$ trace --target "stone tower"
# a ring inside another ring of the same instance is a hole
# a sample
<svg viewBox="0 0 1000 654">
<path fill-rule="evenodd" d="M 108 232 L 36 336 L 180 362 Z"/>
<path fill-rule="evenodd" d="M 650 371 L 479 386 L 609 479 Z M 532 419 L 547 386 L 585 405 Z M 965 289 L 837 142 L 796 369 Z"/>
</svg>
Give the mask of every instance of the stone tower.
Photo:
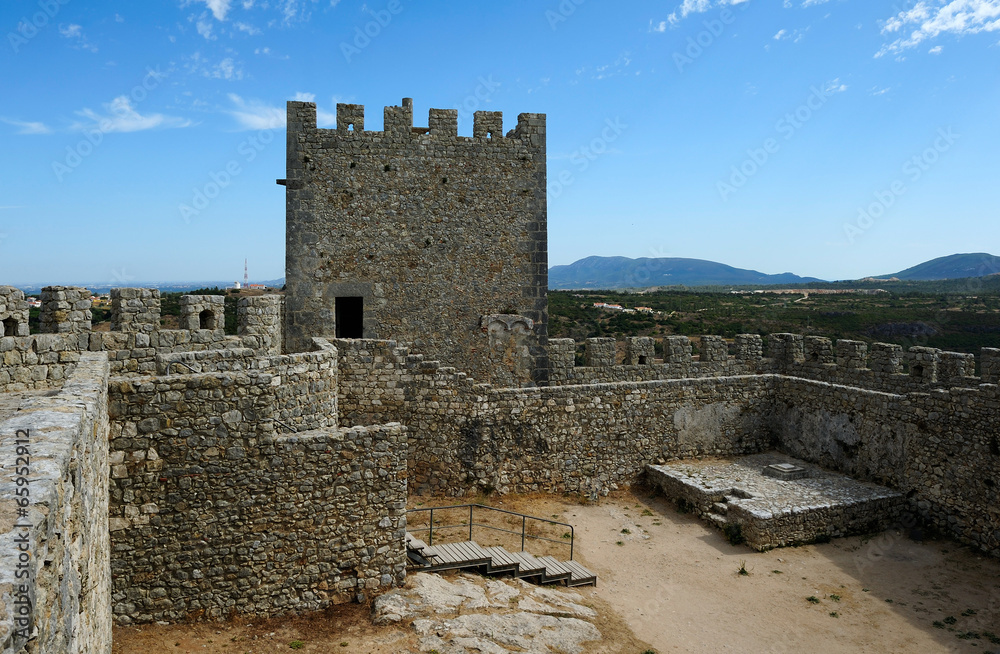
<svg viewBox="0 0 1000 654">
<path fill-rule="evenodd" d="M 547 381 L 547 239 L 545 114 L 519 114 L 517 127 L 503 134 L 501 112 L 475 112 L 473 137 L 457 135 L 457 110 L 430 109 L 428 127 L 413 127 L 412 99 L 384 109 L 384 131 L 366 131 L 364 105 L 337 104 L 337 129 L 317 129 L 315 103 L 288 102 L 286 205 L 286 347 L 290 352 L 305 349 L 311 336 L 394 339 L 413 345 L 420 354 L 467 372 L 477 379 L 504 385 L 543 384 Z"/>
</svg>

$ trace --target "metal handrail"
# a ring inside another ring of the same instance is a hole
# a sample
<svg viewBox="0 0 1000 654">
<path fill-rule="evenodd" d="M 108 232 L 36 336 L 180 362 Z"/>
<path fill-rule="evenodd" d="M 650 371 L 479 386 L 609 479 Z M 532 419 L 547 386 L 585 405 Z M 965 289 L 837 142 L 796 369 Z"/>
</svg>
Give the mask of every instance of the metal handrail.
<svg viewBox="0 0 1000 654">
<path fill-rule="evenodd" d="M 166 375 L 170 375 L 170 370 L 173 365 L 180 365 L 185 367 L 193 373 L 198 374 L 200 371 L 195 370 L 193 367 L 188 364 L 181 361 L 172 361 L 168 363 L 166 370 Z"/>
<path fill-rule="evenodd" d="M 566 545 L 564 541 L 526 534 L 526 525 L 528 519 L 566 527 L 570 529 L 570 539 L 568 544 L 570 548 L 569 560 L 573 560 L 575 533 L 573 526 L 569 524 L 521 513 L 479 504 L 463 504 L 446 506 L 408 509 L 407 513 L 429 512 L 429 527 L 407 528 L 412 532 L 428 531 L 428 546 L 433 546 L 434 518 L 434 512 L 438 511 L 469 508 L 469 514 L 469 541 L 473 540 L 473 527 L 482 527 L 496 531 L 517 535 L 518 532 L 509 530 L 483 523 L 475 523 L 474 518 L 474 509 L 481 509 L 522 517 L 521 542 L 521 552 L 525 551 L 525 539 L 529 538 Z M 465 523 L 458 525 L 438 525 L 437 530 L 465 527 Z"/>
</svg>

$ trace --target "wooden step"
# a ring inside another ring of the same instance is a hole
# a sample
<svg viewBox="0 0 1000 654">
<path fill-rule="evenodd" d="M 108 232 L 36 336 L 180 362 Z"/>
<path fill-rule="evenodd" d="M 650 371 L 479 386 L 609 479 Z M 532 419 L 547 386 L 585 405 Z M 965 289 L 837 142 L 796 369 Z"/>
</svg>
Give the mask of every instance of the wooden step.
<svg viewBox="0 0 1000 654">
<path fill-rule="evenodd" d="M 569 586 L 597 585 L 597 575 L 593 573 L 579 563 L 571 560 L 563 562 L 563 566 L 567 568 L 571 571 L 572 575 L 566 584 Z"/>
<path fill-rule="evenodd" d="M 520 565 L 519 561 L 512 556 L 511 553 L 502 547 L 489 547 L 484 549 L 488 552 L 491 557 L 491 563 L 488 569 L 488 574 L 499 574 L 510 573 L 516 576 Z"/>
<path fill-rule="evenodd" d="M 517 578 L 525 578 L 542 584 L 563 583 L 569 586 L 596 585 L 596 575 L 577 562 L 571 561 L 562 562 L 551 556 L 536 557 L 527 552 L 510 552 L 502 547 L 483 548 L 473 541 L 439 544 L 431 547 L 408 532 L 406 538 L 407 556 L 414 568 L 431 572 L 455 569 L 476 568 L 488 575 L 510 574 Z"/>
<path fill-rule="evenodd" d="M 526 552 L 511 552 L 510 556 L 519 562 L 519 569 L 515 576 L 518 578 L 535 577 L 542 577 L 545 572 L 545 565 L 534 556 Z"/>
<path fill-rule="evenodd" d="M 407 531 L 405 535 L 407 549 L 419 552 L 425 549 L 428 546 L 422 540 L 414 536 Z"/>
<path fill-rule="evenodd" d="M 546 584 L 553 583 L 568 582 L 572 575 L 571 569 L 565 567 L 563 563 L 551 556 L 535 557 L 545 565 L 545 571 L 542 582 Z"/>
<path fill-rule="evenodd" d="M 488 552 L 473 541 L 457 542 L 425 547 L 422 553 L 426 557 L 434 557 L 429 571 L 483 566 L 488 567 L 492 560 Z"/>
</svg>

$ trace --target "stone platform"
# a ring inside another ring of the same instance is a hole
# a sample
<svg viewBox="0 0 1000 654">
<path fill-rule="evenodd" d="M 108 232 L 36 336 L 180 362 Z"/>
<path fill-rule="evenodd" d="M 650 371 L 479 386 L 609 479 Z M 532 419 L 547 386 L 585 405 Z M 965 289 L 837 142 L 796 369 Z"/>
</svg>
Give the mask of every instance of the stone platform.
<svg viewBox="0 0 1000 654">
<path fill-rule="evenodd" d="M 905 500 L 902 494 L 883 486 L 854 480 L 848 477 L 778 453 L 773 452 L 731 459 L 684 460 L 664 465 L 646 465 L 647 478 L 682 510 L 691 510 L 726 531 L 731 540 L 744 539 L 748 545 L 760 551 L 784 546 L 825 541 L 833 537 L 882 531 L 900 520 Z"/>
</svg>

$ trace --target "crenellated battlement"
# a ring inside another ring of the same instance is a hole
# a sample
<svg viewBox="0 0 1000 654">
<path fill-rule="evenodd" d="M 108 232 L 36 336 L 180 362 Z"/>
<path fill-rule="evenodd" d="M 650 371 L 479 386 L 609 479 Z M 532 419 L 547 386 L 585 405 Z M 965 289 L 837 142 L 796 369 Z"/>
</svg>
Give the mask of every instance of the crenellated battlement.
<svg viewBox="0 0 1000 654">
<path fill-rule="evenodd" d="M 323 137 L 336 136 L 341 138 L 362 139 L 376 139 L 388 137 L 420 140 L 427 143 L 433 143 L 442 139 L 455 143 L 485 142 L 510 145 L 515 141 L 526 142 L 535 148 L 544 147 L 545 114 L 531 113 L 519 114 L 516 127 L 504 133 L 503 128 L 503 114 L 499 111 L 476 111 L 473 115 L 473 133 L 471 137 L 458 135 L 458 110 L 431 108 L 428 113 L 427 127 L 414 126 L 413 102 L 411 98 L 403 98 L 401 105 L 383 107 L 383 130 L 365 130 L 365 105 L 358 104 L 338 103 L 336 110 L 336 127 L 332 129 L 317 128 L 317 110 L 314 102 L 288 102 L 288 119 L 289 131 L 316 131 Z"/>
<path fill-rule="evenodd" d="M 904 393 L 955 387 L 974 388 L 982 384 L 1000 384 L 1000 349 L 982 348 L 977 376 L 976 355 L 915 346 L 905 350 L 900 345 L 857 341 L 784 333 L 770 334 L 766 339 L 756 334 L 737 335 L 731 343 L 718 336 L 703 336 L 698 339 L 700 355 L 694 355 L 691 340 L 685 336 L 668 336 L 661 339 L 634 337 L 618 343 L 613 338 L 590 338 L 581 345 L 570 339 L 549 339 L 550 380 L 553 384 L 574 383 L 594 383 L 775 373 L 887 392 Z"/>
<path fill-rule="evenodd" d="M 29 334 L 28 305 L 22 292 L 12 287 L 0 287 L 0 391 L 40 390 L 57 387 L 70 377 L 84 352 L 107 352 L 112 375 L 156 374 L 160 358 L 173 354 L 221 350 L 239 351 L 244 358 L 281 354 L 281 325 L 284 297 L 279 295 L 243 297 L 239 301 L 237 312 L 237 336 L 224 334 L 225 309 L 223 296 L 181 296 L 181 329 L 163 329 L 160 324 L 161 300 L 158 289 L 130 288 L 111 288 L 111 331 L 94 331 L 91 321 L 92 296 L 88 288 L 52 286 L 42 289 L 39 321 L 40 333 Z"/>
</svg>

